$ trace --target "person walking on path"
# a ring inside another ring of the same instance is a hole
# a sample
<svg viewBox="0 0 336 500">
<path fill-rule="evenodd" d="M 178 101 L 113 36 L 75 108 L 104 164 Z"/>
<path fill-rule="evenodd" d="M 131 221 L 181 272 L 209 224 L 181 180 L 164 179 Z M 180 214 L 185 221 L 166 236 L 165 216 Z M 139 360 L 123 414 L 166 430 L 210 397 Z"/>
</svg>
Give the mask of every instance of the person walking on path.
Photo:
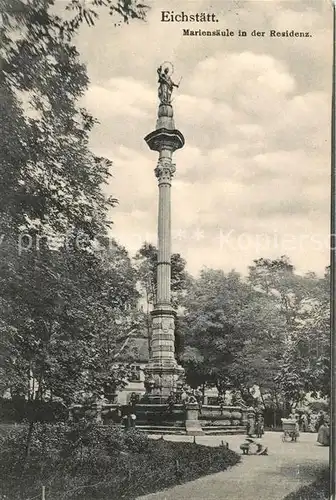
<svg viewBox="0 0 336 500">
<path fill-rule="evenodd" d="M 330 429 L 327 420 L 325 419 L 319 428 L 317 438 L 317 442 L 324 446 L 329 446 L 330 444 Z"/>
<path fill-rule="evenodd" d="M 264 432 L 264 419 L 262 415 L 259 415 L 257 419 L 256 426 L 256 434 L 257 438 L 261 438 L 263 436 Z"/>
<path fill-rule="evenodd" d="M 302 430 L 303 432 L 307 432 L 308 430 L 308 418 L 306 413 L 305 412 L 302 416 Z"/>
<path fill-rule="evenodd" d="M 247 423 L 247 434 L 249 437 L 253 437 L 256 433 L 255 425 L 255 421 L 253 417 L 250 417 Z"/>
<path fill-rule="evenodd" d="M 325 416 L 323 412 L 324 411 L 320 411 L 316 424 L 316 429 L 317 433 L 319 429 L 325 422 Z"/>
</svg>

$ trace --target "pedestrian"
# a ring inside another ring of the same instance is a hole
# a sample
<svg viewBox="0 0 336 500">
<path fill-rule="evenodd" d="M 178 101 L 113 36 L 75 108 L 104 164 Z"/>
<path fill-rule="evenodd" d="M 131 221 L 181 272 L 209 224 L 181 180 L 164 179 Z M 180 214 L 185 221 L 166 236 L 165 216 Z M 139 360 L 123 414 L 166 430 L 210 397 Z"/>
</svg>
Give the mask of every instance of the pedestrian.
<svg viewBox="0 0 336 500">
<path fill-rule="evenodd" d="M 264 432 L 264 419 L 262 415 L 259 415 L 257 419 L 256 426 L 256 436 L 257 438 L 261 438 L 263 436 Z"/>
<path fill-rule="evenodd" d="M 317 438 L 317 442 L 324 446 L 329 446 L 330 444 L 330 429 L 328 423 L 324 420 L 322 424 L 320 426 L 318 432 Z"/>
<path fill-rule="evenodd" d="M 300 412 L 298 415 L 298 420 L 299 430 L 302 431 L 303 429 L 303 414 Z"/>
<path fill-rule="evenodd" d="M 297 414 L 295 414 L 295 428 L 291 435 L 291 441 L 296 442 L 298 437 L 300 436 L 299 416 L 298 414 Z"/>
<path fill-rule="evenodd" d="M 131 413 L 130 416 L 130 427 L 135 428 L 136 426 L 136 415 L 133 413 Z"/>
<path fill-rule="evenodd" d="M 316 429 L 317 433 L 319 429 L 325 422 L 325 416 L 323 412 L 324 411 L 320 411 L 316 424 Z"/>
<path fill-rule="evenodd" d="M 247 434 L 249 437 L 253 437 L 253 434 L 254 436 L 256 432 L 255 429 L 255 421 L 253 417 L 250 417 L 247 423 Z"/>
<path fill-rule="evenodd" d="M 129 427 L 130 423 L 129 419 L 129 415 L 125 414 L 122 419 L 122 423 L 123 425 L 125 430 L 127 430 Z"/>
<path fill-rule="evenodd" d="M 303 432 L 307 432 L 308 430 L 308 418 L 306 413 L 305 412 L 302 416 L 302 430 Z"/>
<path fill-rule="evenodd" d="M 168 411 L 169 413 L 173 413 L 175 402 L 176 404 L 176 400 L 174 391 L 171 391 L 170 394 L 167 399 Z"/>
</svg>

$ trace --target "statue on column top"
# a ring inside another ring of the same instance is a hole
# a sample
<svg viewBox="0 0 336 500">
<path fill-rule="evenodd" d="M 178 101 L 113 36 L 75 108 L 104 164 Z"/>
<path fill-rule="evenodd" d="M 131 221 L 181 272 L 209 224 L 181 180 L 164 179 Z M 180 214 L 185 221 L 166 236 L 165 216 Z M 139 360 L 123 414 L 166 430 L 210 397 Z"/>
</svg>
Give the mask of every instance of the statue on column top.
<svg viewBox="0 0 336 500">
<path fill-rule="evenodd" d="M 179 84 L 174 83 L 170 75 L 173 73 L 173 64 L 165 62 L 157 70 L 159 87 L 158 90 L 158 96 L 161 104 L 170 105 L 171 103 L 171 98 L 172 92 L 174 87 L 178 88 Z"/>
</svg>

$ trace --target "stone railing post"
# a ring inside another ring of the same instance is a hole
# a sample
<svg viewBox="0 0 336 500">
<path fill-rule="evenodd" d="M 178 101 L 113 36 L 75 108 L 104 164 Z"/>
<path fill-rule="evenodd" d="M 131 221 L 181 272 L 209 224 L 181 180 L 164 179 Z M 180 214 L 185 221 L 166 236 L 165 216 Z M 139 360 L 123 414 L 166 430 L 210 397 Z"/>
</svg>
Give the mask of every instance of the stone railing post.
<svg viewBox="0 0 336 500">
<path fill-rule="evenodd" d="M 199 412 L 199 406 L 197 402 L 193 402 L 191 403 L 187 403 L 185 404 L 186 416 L 185 426 L 187 435 L 200 435 L 204 434 L 201 424 L 201 423 L 198 418 Z"/>
</svg>

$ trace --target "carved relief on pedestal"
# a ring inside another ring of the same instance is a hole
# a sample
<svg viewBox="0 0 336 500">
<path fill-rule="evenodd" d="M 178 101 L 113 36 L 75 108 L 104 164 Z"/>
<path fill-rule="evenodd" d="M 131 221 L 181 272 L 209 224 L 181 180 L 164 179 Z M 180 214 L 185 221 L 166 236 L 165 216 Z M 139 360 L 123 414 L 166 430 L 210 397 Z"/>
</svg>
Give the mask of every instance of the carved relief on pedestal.
<svg viewBox="0 0 336 500">
<path fill-rule="evenodd" d="M 159 329 L 160 327 L 161 329 L 162 322 L 162 318 L 159 316 L 154 316 L 152 319 L 152 324 L 153 328 Z"/>
<path fill-rule="evenodd" d="M 153 329 L 157 330 L 161 330 L 165 333 L 170 332 L 170 330 L 174 330 L 174 318 L 170 317 L 154 316 L 152 320 L 152 325 Z"/>
<path fill-rule="evenodd" d="M 168 358 L 174 359 L 174 354 L 175 350 L 174 343 L 174 317 L 164 316 L 154 316 L 152 320 L 152 338 L 151 347 L 153 358 Z"/>
<path fill-rule="evenodd" d="M 174 333 L 174 319 L 171 317 L 165 317 L 163 318 L 162 319 L 162 329 L 164 332 L 168 332 L 171 330 L 173 330 Z"/>
<path fill-rule="evenodd" d="M 161 158 L 158 162 L 157 166 L 154 171 L 159 183 L 168 183 L 170 184 L 174 174 L 176 170 L 175 164 L 173 164 L 171 159 L 169 158 Z"/>
</svg>

